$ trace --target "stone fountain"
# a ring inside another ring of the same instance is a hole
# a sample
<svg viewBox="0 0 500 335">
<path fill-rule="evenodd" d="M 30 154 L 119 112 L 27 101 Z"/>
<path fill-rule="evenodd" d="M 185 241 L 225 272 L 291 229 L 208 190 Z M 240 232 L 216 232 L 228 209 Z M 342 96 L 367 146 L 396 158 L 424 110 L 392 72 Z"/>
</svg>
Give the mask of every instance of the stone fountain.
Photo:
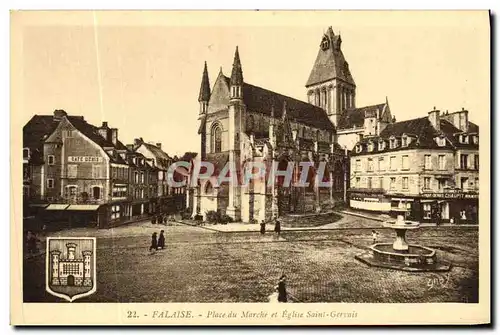
<svg viewBox="0 0 500 335">
<path fill-rule="evenodd" d="M 408 244 L 406 240 L 406 234 L 408 230 L 419 229 L 420 222 L 404 220 L 403 215 L 396 215 L 398 219 L 384 222 L 382 227 L 391 228 L 396 232 L 396 240 L 392 243 L 376 243 L 370 246 L 368 251 L 354 257 L 362 262 L 371 266 L 381 267 L 415 272 L 424 271 L 448 271 L 450 268 L 450 264 L 445 264 L 438 261 L 435 250 L 424 246 L 413 244 Z"/>
</svg>

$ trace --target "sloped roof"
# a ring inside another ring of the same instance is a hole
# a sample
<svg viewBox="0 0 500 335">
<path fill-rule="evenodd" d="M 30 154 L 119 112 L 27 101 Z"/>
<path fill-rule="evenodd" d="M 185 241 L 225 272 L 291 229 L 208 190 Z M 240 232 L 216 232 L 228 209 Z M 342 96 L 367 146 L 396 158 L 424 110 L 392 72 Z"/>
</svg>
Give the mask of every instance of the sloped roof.
<svg viewBox="0 0 500 335">
<path fill-rule="evenodd" d="M 380 118 L 382 118 L 382 113 L 387 103 L 383 103 L 381 104 L 371 105 L 357 108 L 353 108 L 347 109 L 342 113 L 340 115 L 337 126 L 337 129 L 349 129 L 355 127 L 353 126 L 360 127 L 364 127 L 364 121 L 365 115 L 376 114 L 378 109 L 380 113 Z"/>
<path fill-rule="evenodd" d="M 149 143 L 143 142 L 142 145 L 143 145 L 155 156 L 157 165 L 167 170 L 169 166 L 169 162 L 173 159 L 171 157 L 160 148 L 155 145 Z"/>
<path fill-rule="evenodd" d="M 306 87 L 325 82 L 332 79 L 337 78 L 355 86 L 355 83 L 349 69 L 348 63 L 345 59 L 340 47 L 341 43 L 341 39 L 340 35 L 335 35 L 331 27 L 329 27 L 328 32 L 322 37 L 328 39 L 329 43 L 328 49 L 324 50 L 320 47 L 315 62 L 308 79 Z"/>
<path fill-rule="evenodd" d="M 43 144 L 46 136 L 48 136 L 53 133 L 59 124 L 60 120 L 54 120 L 54 115 L 34 115 L 30 121 L 23 127 L 23 147 L 28 147 L 33 151 L 31 156 L 32 162 L 43 162 Z M 101 136 L 98 131 L 98 128 L 84 120 L 83 116 L 71 116 L 65 116 L 72 125 L 84 135 L 103 148 L 114 148 L 117 150 L 126 150 L 126 146 L 118 140 L 115 146 L 110 139 L 108 139 Z M 125 161 L 118 155 L 111 155 L 107 154 L 113 162 L 125 164 Z"/>
<path fill-rule="evenodd" d="M 461 131 L 448 121 L 440 118 L 440 131 L 435 129 L 427 117 L 412 119 L 388 124 L 379 136 L 363 138 L 359 143 L 363 146 L 363 153 L 357 153 L 353 150 L 352 155 L 357 155 L 366 153 L 366 145 L 371 141 L 377 144 L 380 140 L 387 141 L 392 136 L 399 138 L 405 134 L 409 136 L 416 137 L 416 139 L 410 142 L 407 147 L 402 147 L 399 144 L 397 148 L 390 149 L 388 145 L 381 151 L 395 151 L 403 149 L 420 148 L 435 149 L 463 147 L 476 148 L 478 146 L 471 143 L 467 144 L 460 143 L 458 137 Z M 445 136 L 448 140 L 445 147 L 441 147 L 435 142 L 435 138 L 441 135 Z M 379 151 L 377 146 L 375 145 L 373 153 Z"/>
<path fill-rule="evenodd" d="M 323 109 L 314 105 L 253 85 L 249 84 L 245 82 L 242 87 L 244 103 L 249 111 L 262 113 L 270 116 L 274 105 L 274 115 L 277 119 L 282 117 L 283 107 L 286 103 L 287 117 L 296 121 L 319 129 L 331 130 L 335 129 L 332 123 Z M 228 85 L 230 85 L 230 78 L 225 77 Z"/>
</svg>

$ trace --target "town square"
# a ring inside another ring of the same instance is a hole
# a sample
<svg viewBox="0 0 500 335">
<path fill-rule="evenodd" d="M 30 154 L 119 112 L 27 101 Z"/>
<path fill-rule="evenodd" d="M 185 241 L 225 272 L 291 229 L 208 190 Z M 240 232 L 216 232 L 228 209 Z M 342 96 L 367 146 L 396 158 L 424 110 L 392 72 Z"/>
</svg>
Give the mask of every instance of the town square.
<svg viewBox="0 0 500 335">
<path fill-rule="evenodd" d="M 478 149 L 488 138 L 478 133 L 489 97 L 478 85 L 484 81 L 483 51 L 454 56 L 466 40 L 481 51 L 485 44 L 469 26 L 460 24 L 454 29 L 423 30 L 410 25 L 396 28 L 375 25 L 372 29 L 335 20 L 321 25 L 260 27 L 154 25 L 117 27 L 106 13 L 92 13 L 92 25 L 69 25 L 63 29 L 49 27 L 25 30 L 25 112 L 22 123 L 22 225 L 15 225 L 22 237 L 22 293 L 24 302 L 121 303 L 452 303 L 475 304 L 480 301 L 479 248 L 481 219 L 480 167 L 489 166 L 489 158 Z M 187 310 L 165 313 L 158 309 L 154 318 L 189 318 Z M 323 312 L 311 310 L 310 318 L 321 316 Z M 41 78 L 55 78 L 45 85 L 40 85 Z M 345 311 L 348 318 L 356 311 Z"/>
</svg>

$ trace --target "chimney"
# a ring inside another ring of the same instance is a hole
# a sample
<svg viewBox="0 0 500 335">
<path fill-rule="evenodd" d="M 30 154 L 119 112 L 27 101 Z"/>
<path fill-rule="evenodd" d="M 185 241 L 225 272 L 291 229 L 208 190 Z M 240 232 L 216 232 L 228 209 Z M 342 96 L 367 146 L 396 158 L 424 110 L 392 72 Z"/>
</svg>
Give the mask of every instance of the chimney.
<svg viewBox="0 0 500 335">
<path fill-rule="evenodd" d="M 118 140 L 118 129 L 116 128 L 111 128 L 111 140 L 114 145 L 116 145 Z"/>
<path fill-rule="evenodd" d="M 156 143 L 156 145 L 160 150 L 161 148 L 161 143 L 157 142 L 159 143 Z"/>
<path fill-rule="evenodd" d="M 109 139 L 108 134 L 108 130 L 109 130 L 107 122 L 102 122 L 102 126 L 99 128 L 98 129 L 99 134 L 105 139 L 107 140 Z"/>
<path fill-rule="evenodd" d="M 142 139 L 140 138 L 135 138 L 134 141 L 134 147 L 137 147 L 142 144 Z"/>
<path fill-rule="evenodd" d="M 428 118 L 433 127 L 438 131 L 440 131 L 440 111 L 438 110 L 434 107 L 432 111 L 428 112 Z"/>
<path fill-rule="evenodd" d="M 63 110 L 55 110 L 53 114 L 54 114 L 53 120 L 56 121 L 60 121 L 62 118 L 67 116 L 67 113 Z"/>
<path fill-rule="evenodd" d="M 456 122 L 454 122 L 456 127 L 460 129 L 461 131 L 466 132 L 467 132 L 469 127 L 468 112 L 469 111 L 465 110 L 462 106 L 462 110 L 457 112 L 456 115 L 457 115 L 455 118 Z"/>
</svg>

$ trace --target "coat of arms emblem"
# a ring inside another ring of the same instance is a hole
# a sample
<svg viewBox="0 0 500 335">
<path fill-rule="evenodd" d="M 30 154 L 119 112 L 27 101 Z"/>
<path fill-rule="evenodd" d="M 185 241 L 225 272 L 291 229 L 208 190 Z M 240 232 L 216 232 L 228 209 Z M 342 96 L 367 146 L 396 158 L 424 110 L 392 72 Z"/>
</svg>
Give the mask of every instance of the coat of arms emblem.
<svg viewBox="0 0 500 335">
<path fill-rule="evenodd" d="M 49 237 L 47 241 L 46 266 L 46 290 L 51 294 L 58 297 L 63 298 L 71 302 L 77 299 L 93 294 L 96 290 L 96 272 L 95 268 L 96 260 L 96 238 L 88 237 L 57 238 Z"/>
</svg>

